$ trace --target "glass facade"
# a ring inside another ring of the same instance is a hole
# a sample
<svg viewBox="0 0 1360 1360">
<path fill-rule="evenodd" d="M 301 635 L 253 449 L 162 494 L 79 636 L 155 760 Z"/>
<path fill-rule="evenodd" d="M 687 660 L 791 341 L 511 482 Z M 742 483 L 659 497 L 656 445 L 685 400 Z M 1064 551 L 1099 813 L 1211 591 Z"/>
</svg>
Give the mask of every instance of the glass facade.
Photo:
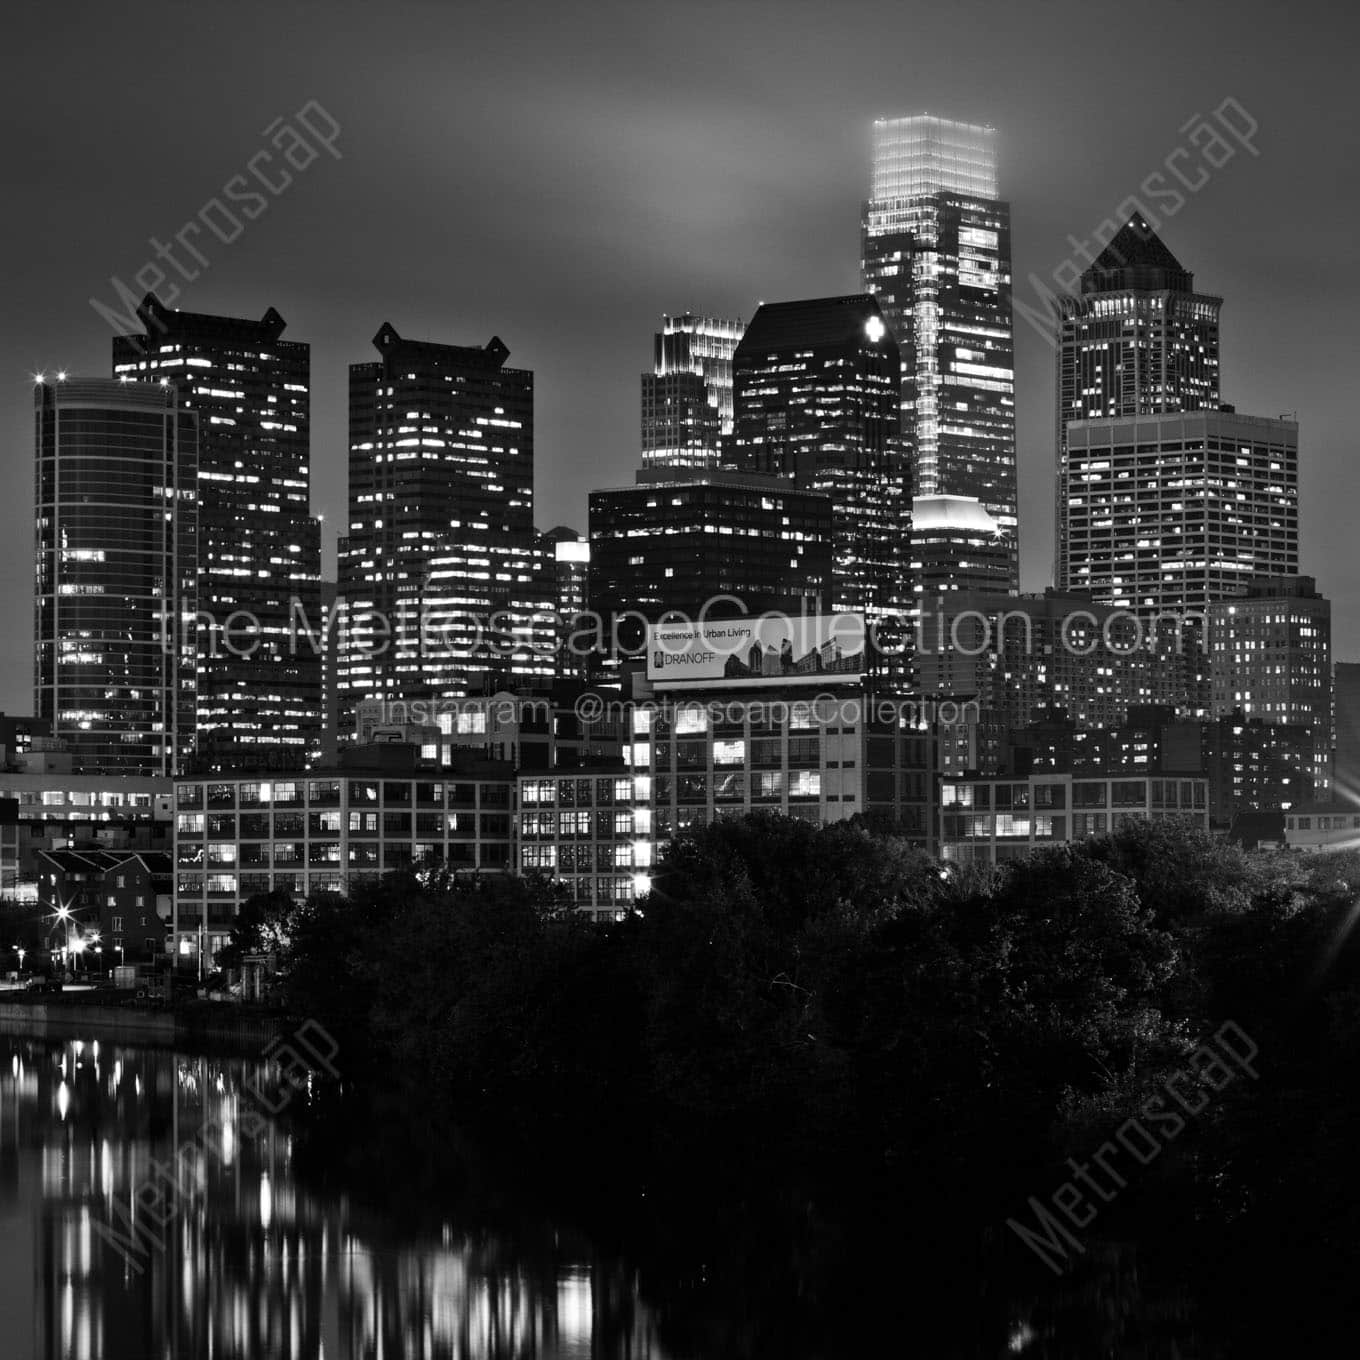
<svg viewBox="0 0 1360 1360">
<path fill-rule="evenodd" d="M 686 314 L 663 317 L 663 329 L 654 336 L 654 372 L 642 376 L 641 446 L 643 467 L 713 468 L 719 465 L 721 440 L 731 434 L 733 422 L 733 355 L 745 329 L 741 321 Z"/>
<path fill-rule="evenodd" d="M 196 759 L 208 767 L 259 765 L 270 759 L 292 764 L 319 751 L 322 725 L 321 658 L 300 633 L 302 628 L 319 625 L 320 524 L 310 513 L 310 350 L 307 344 L 281 339 L 286 323 L 272 307 L 259 321 L 175 311 L 149 297 L 138 310 L 146 334 L 114 338 L 114 376 L 141 381 L 168 377 L 177 387 L 182 408 L 198 412 L 198 607 L 201 612 L 196 683 Z M 291 603 L 297 599 L 307 621 L 294 633 Z"/>
<path fill-rule="evenodd" d="M 591 564 L 589 606 L 605 620 L 632 610 L 655 622 L 665 610 L 678 610 L 693 618 L 717 596 L 732 595 L 752 613 L 777 610 L 797 615 L 830 605 L 833 526 L 832 502 L 824 495 L 806 492 L 778 479 L 720 471 L 691 476 L 659 471 L 641 474 L 636 486 L 590 492 L 589 503 Z M 629 646 L 641 641 L 640 631 L 626 634 L 627 622 L 620 625 L 620 637 Z"/>
<path fill-rule="evenodd" d="M 197 558 L 197 416 L 181 406 L 176 387 L 95 379 L 40 380 L 35 391 L 36 498 L 35 711 L 74 752 L 79 773 L 170 776 L 190 756 L 195 734 L 195 626 Z"/>
<path fill-rule="evenodd" d="M 861 243 L 862 286 L 877 299 L 901 354 L 902 439 L 910 461 L 910 494 L 915 497 L 949 495 L 977 498 L 998 524 L 1011 551 L 1010 586 L 1017 580 L 1018 505 L 1014 421 L 1014 358 L 1009 204 L 997 199 L 995 130 L 922 115 L 874 122 L 871 196 L 864 208 Z"/>
<path fill-rule="evenodd" d="M 905 614 L 911 598 L 906 574 L 906 538 L 911 525 L 900 441 L 900 373 L 897 347 L 872 296 L 851 296 L 761 305 L 734 356 L 735 422 L 730 461 L 740 470 L 788 478 L 798 487 L 827 495 L 833 509 L 833 610 L 863 612 L 871 619 Z"/>
<path fill-rule="evenodd" d="M 552 580 L 533 525 L 533 374 L 504 366 L 510 351 L 497 336 L 482 348 L 411 341 L 385 324 L 374 339 L 380 361 L 350 366 L 349 526 L 341 544 L 338 594 L 345 612 L 344 642 L 337 668 L 341 729 L 352 731 L 354 703 L 361 699 L 447 698 L 480 692 L 487 681 L 552 677 L 556 636 L 551 624 L 541 621 L 542 635 L 526 633 L 551 605 Z"/>
</svg>

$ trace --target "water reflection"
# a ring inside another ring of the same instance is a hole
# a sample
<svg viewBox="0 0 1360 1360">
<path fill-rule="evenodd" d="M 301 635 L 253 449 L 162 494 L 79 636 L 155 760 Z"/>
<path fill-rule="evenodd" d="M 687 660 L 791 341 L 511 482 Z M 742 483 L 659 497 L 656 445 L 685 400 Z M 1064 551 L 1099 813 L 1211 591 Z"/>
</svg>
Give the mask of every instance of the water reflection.
<svg viewBox="0 0 1360 1360">
<path fill-rule="evenodd" d="M 5 1038 L 0 1073 L 0 1316 L 13 1320 L 0 1348 L 12 1360 L 179 1360 L 187 1357 L 352 1360 L 593 1356 L 664 1360 L 652 1320 L 638 1298 L 636 1284 L 620 1263 L 596 1259 L 585 1244 L 547 1232 L 526 1241 L 448 1222 L 435 1232 L 396 1227 L 353 1205 L 343 1192 L 321 1195 L 298 1182 L 291 1137 L 280 1124 L 258 1118 L 251 1094 L 267 1077 L 267 1064 L 102 1044 Z"/>
</svg>

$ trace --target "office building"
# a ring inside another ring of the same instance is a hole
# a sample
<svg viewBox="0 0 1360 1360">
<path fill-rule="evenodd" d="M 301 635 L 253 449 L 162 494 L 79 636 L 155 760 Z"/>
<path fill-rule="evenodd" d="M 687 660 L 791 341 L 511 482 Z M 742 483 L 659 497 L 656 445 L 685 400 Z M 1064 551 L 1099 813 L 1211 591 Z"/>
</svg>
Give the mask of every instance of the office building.
<svg viewBox="0 0 1360 1360">
<path fill-rule="evenodd" d="M 326 771 L 224 776 L 209 780 L 184 780 L 176 784 L 174 948 L 181 961 L 210 960 L 228 941 L 231 923 L 245 901 L 257 894 L 280 890 L 300 899 L 315 892 L 347 892 L 355 879 L 436 861 L 453 870 L 508 871 L 510 862 L 513 769 L 506 764 L 471 759 L 452 769 L 423 765 L 409 746 L 352 750 L 354 758 Z"/>
<path fill-rule="evenodd" d="M 167 379 L 177 386 L 181 407 L 198 413 L 198 656 L 195 697 L 197 737 L 195 759 L 203 769 L 258 766 L 270 759 L 290 766 L 319 752 L 322 726 L 321 657 L 300 637 L 319 609 L 320 524 L 310 513 L 310 346 L 282 338 L 286 322 L 272 307 L 258 320 L 175 311 L 149 294 L 137 311 L 146 333 L 113 339 L 114 376 L 143 383 Z"/>
<path fill-rule="evenodd" d="M 941 788 L 940 856 L 948 863 L 993 865 L 1028 856 L 1043 848 L 1076 842 L 1114 832 L 1127 822 L 1153 822 L 1172 818 L 1202 829 L 1208 829 L 1208 785 L 1202 776 L 1174 777 L 1112 771 L 1096 776 L 1078 776 L 1071 773 L 1034 773 L 1023 779 L 1013 776 L 944 778 Z"/>
<path fill-rule="evenodd" d="M 791 614 L 815 613 L 830 608 L 832 592 L 833 510 L 830 498 L 781 478 L 719 469 L 686 474 L 671 469 L 643 469 L 633 486 L 592 491 L 589 497 L 590 569 L 589 606 L 604 622 L 606 640 L 612 638 L 613 620 L 618 619 L 620 654 L 640 651 L 645 622 L 655 622 L 668 610 L 696 619 L 705 608 L 716 618 L 740 612 L 736 600 L 752 615 L 771 609 Z"/>
<path fill-rule="evenodd" d="M 998 198 L 995 130 L 926 115 L 876 120 L 873 126 L 872 184 L 862 221 L 861 254 L 863 288 L 876 297 L 901 355 L 903 443 L 910 457 L 910 494 L 915 497 L 960 496 L 977 499 L 996 522 L 1011 550 L 1009 589 L 1016 588 L 1018 515 L 1014 406 L 1014 355 L 1009 204 Z"/>
<path fill-rule="evenodd" d="M 1140 214 L 1135 214 L 1109 241 L 1080 277 L 1079 292 L 1058 301 L 1057 430 L 1058 434 L 1056 580 L 1059 587 L 1080 587 L 1082 582 L 1067 575 L 1070 562 L 1080 563 L 1081 555 L 1067 546 L 1069 497 L 1083 493 L 1069 466 L 1067 428 L 1070 422 L 1217 410 L 1220 406 L 1219 315 L 1223 299 L 1194 292 L 1194 280 Z"/>
<path fill-rule="evenodd" d="M 719 466 L 722 440 L 731 434 L 733 422 L 733 355 L 744 330 L 743 322 L 686 314 L 662 317 L 662 329 L 654 337 L 654 369 L 641 378 L 641 445 L 643 466 L 702 470 Z"/>
<path fill-rule="evenodd" d="M 646 701 L 634 709 L 631 762 L 634 774 L 649 776 L 653 834 L 659 842 L 727 815 L 768 810 L 823 825 L 863 814 L 893 826 L 922 850 L 931 849 L 933 792 L 932 746 L 921 713 L 873 675 L 868 635 L 862 615 L 797 619 L 772 618 L 693 625 L 658 625 L 649 631 Z"/>
<path fill-rule="evenodd" d="M 1292 576 L 1298 573 L 1298 427 L 1293 421 L 1241 415 L 1227 408 L 1162 414 L 1075 419 L 1066 423 L 1057 587 L 1088 592 L 1098 601 L 1143 613 L 1203 611 L 1213 602 L 1243 593 L 1252 576 Z"/>
<path fill-rule="evenodd" d="M 552 678 L 552 638 L 539 658 L 518 631 L 537 606 L 541 580 L 533 518 L 533 374 L 505 365 L 510 351 L 497 336 L 480 348 L 407 340 L 385 323 L 374 338 L 379 360 L 350 366 L 349 525 L 341 544 L 338 593 L 344 602 L 345 622 L 337 671 L 342 726 L 350 728 L 353 704 L 362 698 L 407 699 L 475 693 L 506 678 Z"/>
<path fill-rule="evenodd" d="M 197 523 L 197 413 L 184 408 L 176 386 L 63 377 L 37 383 L 35 391 L 36 502 L 35 711 L 56 739 L 67 742 L 82 773 L 169 776 L 191 754 L 195 730 Z"/>
<path fill-rule="evenodd" d="M 649 775 L 635 774 L 622 764 L 568 772 L 546 771 L 519 776 L 516 821 L 516 870 L 521 873 L 546 875 L 562 885 L 575 909 L 597 920 L 615 920 L 650 889 L 654 852 Z"/>
<path fill-rule="evenodd" d="M 587 675 L 589 651 L 583 647 L 572 648 L 572 639 L 584 625 L 582 618 L 588 608 L 591 553 L 589 538 L 565 526 L 557 526 L 538 536 L 541 568 L 546 577 L 547 610 L 555 620 L 554 674 L 557 680 L 583 682 Z"/>
<path fill-rule="evenodd" d="M 945 495 L 917 497 L 912 502 L 909 579 L 918 613 L 937 597 L 955 591 L 1007 594 L 1014 584 L 1014 546 L 993 517 L 977 498 Z"/>
<path fill-rule="evenodd" d="M 875 300 L 867 294 L 761 305 L 734 355 L 734 432 L 728 461 L 741 471 L 788 478 L 798 489 L 827 495 L 833 512 L 832 610 L 863 612 L 873 619 L 904 614 L 911 599 L 905 570 L 911 510 L 900 443 L 900 374 L 897 348 Z"/>
<path fill-rule="evenodd" d="M 1251 580 L 1244 595 L 1212 605 L 1207 613 L 1213 712 L 1219 716 L 1239 711 L 1247 718 L 1258 717 L 1267 722 L 1305 726 L 1314 735 L 1310 775 L 1315 797 L 1324 801 L 1330 791 L 1332 736 L 1331 602 L 1317 591 L 1314 578 L 1292 575 Z"/>
</svg>

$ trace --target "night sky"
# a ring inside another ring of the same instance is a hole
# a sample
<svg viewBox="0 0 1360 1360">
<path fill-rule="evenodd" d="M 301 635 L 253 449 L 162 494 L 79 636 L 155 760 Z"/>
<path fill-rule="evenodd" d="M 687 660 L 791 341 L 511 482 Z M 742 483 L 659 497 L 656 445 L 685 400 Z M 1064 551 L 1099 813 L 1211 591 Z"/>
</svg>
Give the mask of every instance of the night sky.
<svg viewBox="0 0 1360 1360">
<path fill-rule="evenodd" d="M 1258 122 L 1257 155 L 1234 154 L 1160 231 L 1202 290 L 1223 296 L 1224 399 L 1250 414 L 1299 413 L 1304 569 L 1333 600 L 1337 657 L 1360 658 L 1356 372 L 1360 279 L 1354 266 L 1360 205 L 1354 64 L 1360 20 L 1341 4 L 848 3 L 699 4 L 181 3 L 7 5 L 4 18 L 5 320 L 0 354 L 8 457 L 0 541 L 5 578 L 0 708 L 32 712 L 32 373 L 43 370 L 109 375 L 111 325 L 93 309 L 153 258 L 150 236 L 167 241 L 268 143 L 264 129 L 316 100 L 340 125 L 337 159 L 321 154 L 231 244 L 197 237 L 208 264 L 171 305 L 255 317 L 274 305 L 313 355 L 313 508 L 327 516 L 326 574 L 345 509 L 346 364 L 372 358 L 371 338 L 384 320 L 412 338 L 482 344 L 495 332 L 536 376 L 537 523 L 584 527 L 587 489 L 630 481 L 638 456 L 638 383 L 661 312 L 691 310 L 750 318 L 758 302 L 857 291 L 858 227 L 873 116 L 926 111 L 999 127 L 1002 195 L 1012 202 L 1017 297 L 1039 306 L 1029 275 L 1047 278 L 1074 253 L 1066 234 L 1087 238 L 1190 136 L 1181 125 L 1232 97 Z M 1053 351 L 1017 315 L 1017 387 L 1024 589 L 1047 585 L 1052 561 Z"/>
</svg>

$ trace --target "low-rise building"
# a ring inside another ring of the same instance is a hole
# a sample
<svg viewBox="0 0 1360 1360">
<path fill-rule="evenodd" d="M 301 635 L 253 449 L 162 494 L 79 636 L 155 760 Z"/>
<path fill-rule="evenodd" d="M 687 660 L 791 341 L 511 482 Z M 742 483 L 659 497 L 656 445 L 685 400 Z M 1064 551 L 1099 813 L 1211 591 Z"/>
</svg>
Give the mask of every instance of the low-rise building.
<svg viewBox="0 0 1360 1360">
<path fill-rule="evenodd" d="M 1113 832 L 1127 821 L 1155 821 L 1174 817 L 1208 829 L 1208 787 L 1205 778 L 1138 775 L 1075 776 L 1070 773 L 1035 773 L 1025 777 L 947 778 L 942 781 L 940 854 L 947 862 L 993 864 L 1027 856 L 1042 847 L 1079 841 Z"/>
<path fill-rule="evenodd" d="M 1285 813 L 1285 841 L 1290 850 L 1316 852 L 1360 849 L 1360 809 L 1353 804 L 1332 801 L 1303 803 Z"/>
<path fill-rule="evenodd" d="M 437 862 L 454 869 L 506 872 L 511 868 L 513 768 L 506 763 L 468 759 L 447 767 L 422 764 L 415 748 L 395 746 L 347 751 L 337 768 L 284 775 L 235 774 L 202 780 L 176 782 L 174 947 L 182 962 L 203 954 L 205 962 L 226 943 L 232 921 L 249 897 L 279 889 L 301 899 L 315 893 L 348 891 L 355 879 Z"/>
<path fill-rule="evenodd" d="M 599 920 L 615 919 L 650 889 L 655 850 L 650 775 L 634 774 L 621 764 L 611 768 L 524 773 L 518 779 L 516 867 L 521 874 L 541 873 L 565 885 L 577 908 Z"/>
</svg>

